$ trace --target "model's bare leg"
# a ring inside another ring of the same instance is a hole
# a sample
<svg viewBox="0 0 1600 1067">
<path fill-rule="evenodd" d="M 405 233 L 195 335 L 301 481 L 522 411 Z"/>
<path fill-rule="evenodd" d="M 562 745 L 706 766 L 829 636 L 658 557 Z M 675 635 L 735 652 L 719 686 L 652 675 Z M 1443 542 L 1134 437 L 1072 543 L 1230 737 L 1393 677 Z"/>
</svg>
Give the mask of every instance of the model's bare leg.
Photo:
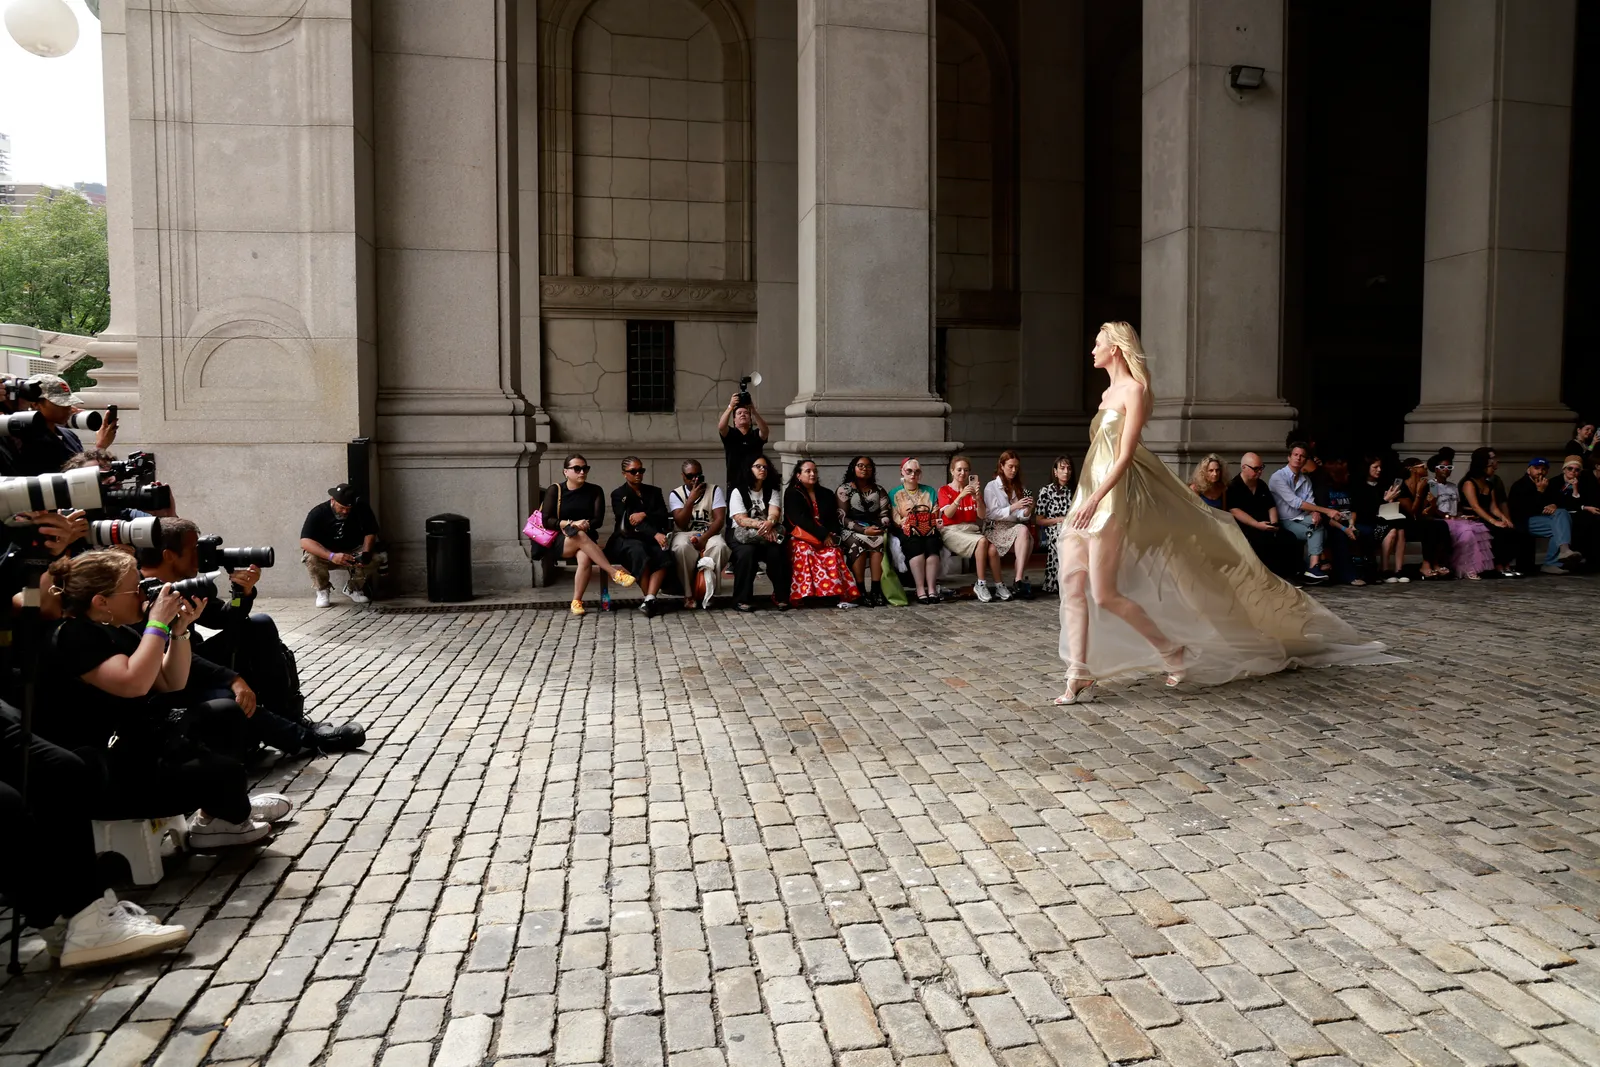
<svg viewBox="0 0 1600 1067">
<path fill-rule="evenodd" d="M 1182 680 L 1184 672 L 1184 650 L 1170 639 L 1138 604 L 1121 593 L 1117 583 L 1117 572 L 1123 549 L 1121 530 L 1112 523 L 1108 523 L 1098 538 L 1089 539 L 1089 572 L 1092 595 L 1097 606 L 1119 617 L 1144 638 L 1162 656 L 1168 675 L 1168 684 L 1173 685 Z"/>
<path fill-rule="evenodd" d="M 1062 571 L 1060 578 L 1061 618 L 1067 649 L 1067 690 L 1056 700 L 1058 704 L 1077 703 L 1082 695 L 1095 683 L 1087 668 L 1088 638 L 1089 557 L 1087 539 L 1079 536 L 1065 536 L 1061 547 Z"/>
</svg>

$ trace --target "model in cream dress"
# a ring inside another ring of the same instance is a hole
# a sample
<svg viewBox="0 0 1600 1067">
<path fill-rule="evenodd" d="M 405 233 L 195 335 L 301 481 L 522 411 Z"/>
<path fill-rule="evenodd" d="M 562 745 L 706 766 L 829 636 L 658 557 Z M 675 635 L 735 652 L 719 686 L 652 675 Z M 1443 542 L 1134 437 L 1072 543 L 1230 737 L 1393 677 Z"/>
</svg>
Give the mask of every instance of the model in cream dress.
<svg viewBox="0 0 1600 1067">
<path fill-rule="evenodd" d="M 1056 702 L 1067 705 L 1088 699 L 1096 682 L 1160 672 L 1171 687 L 1186 680 L 1205 685 L 1302 666 L 1393 662 L 1381 643 L 1364 640 L 1352 627 L 1264 567 L 1228 512 L 1209 507 L 1140 442 L 1152 400 L 1138 335 L 1128 323 L 1105 323 L 1096 338 L 1092 361 L 1111 376 L 1093 424 L 1076 498 L 1061 531 L 1060 652 L 1068 667 L 1067 690 Z"/>
</svg>

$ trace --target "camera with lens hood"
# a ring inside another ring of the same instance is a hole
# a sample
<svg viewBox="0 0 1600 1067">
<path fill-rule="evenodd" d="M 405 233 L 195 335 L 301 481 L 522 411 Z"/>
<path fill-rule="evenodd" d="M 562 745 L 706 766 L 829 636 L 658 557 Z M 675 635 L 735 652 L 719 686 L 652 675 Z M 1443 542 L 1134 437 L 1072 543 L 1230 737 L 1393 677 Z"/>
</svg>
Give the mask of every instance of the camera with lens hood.
<svg viewBox="0 0 1600 1067">
<path fill-rule="evenodd" d="M 219 535 L 202 536 L 197 540 L 198 567 L 201 572 L 220 570 L 226 572 L 245 569 L 251 566 L 266 568 L 274 567 L 275 553 L 272 547 L 249 547 L 229 548 L 223 546 L 223 538 Z"/>
<path fill-rule="evenodd" d="M 0 428 L 11 437 L 20 437 L 41 434 L 47 431 L 48 423 L 43 414 L 37 411 L 26 411 L 0 415 Z"/>
<path fill-rule="evenodd" d="M 86 467 L 62 473 L 0 479 L 0 514 L 9 515 L 32 511 L 78 509 L 90 512 L 123 509 L 154 511 L 171 507 L 171 487 L 157 483 L 130 488 L 102 486 L 102 473 L 97 467 Z"/>
<path fill-rule="evenodd" d="M 10 402 L 29 401 L 41 401 L 44 397 L 42 384 L 23 378 L 5 378 L 3 384 L 6 397 Z"/>
<path fill-rule="evenodd" d="M 217 585 L 216 576 L 209 574 L 202 574 L 195 577 L 169 583 L 157 578 L 144 578 L 139 583 L 138 589 L 147 602 L 154 602 L 164 585 L 170 584 L 174 592 L 192 602 L 202 599 L 214 599 L 217 595 Z"/>
<path fill-rule="evenodd" d="M 87 540 L 92 547 L 101 548 L 124 546 L 135 548 L 162 548 L 162 543 L 159 519 L 151 517 L 129 520 L 98 520 L 90 522 Z"/>
</svg>

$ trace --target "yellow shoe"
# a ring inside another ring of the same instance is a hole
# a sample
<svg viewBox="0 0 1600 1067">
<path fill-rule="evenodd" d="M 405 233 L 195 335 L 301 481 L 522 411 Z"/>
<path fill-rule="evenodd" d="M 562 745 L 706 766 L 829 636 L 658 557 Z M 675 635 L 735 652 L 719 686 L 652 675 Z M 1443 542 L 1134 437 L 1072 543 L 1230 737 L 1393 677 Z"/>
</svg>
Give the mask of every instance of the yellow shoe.
<svg viewBox="0 0 1600 1067">
<path fill-rule="evenodd" d="M 582 601 L 577 599 L 573 599 L 570 604 L 570 611 L 573 616 L 580 616 L 586 614 L 586 610 Z"/>
<path fill-rule="evenodd" d="M 616 569 L 612 579 L 619 587 L 628 587 L 633 586 L 636 582 L 636 578 L 624 568 L 619 566 Z"/>
</svg>

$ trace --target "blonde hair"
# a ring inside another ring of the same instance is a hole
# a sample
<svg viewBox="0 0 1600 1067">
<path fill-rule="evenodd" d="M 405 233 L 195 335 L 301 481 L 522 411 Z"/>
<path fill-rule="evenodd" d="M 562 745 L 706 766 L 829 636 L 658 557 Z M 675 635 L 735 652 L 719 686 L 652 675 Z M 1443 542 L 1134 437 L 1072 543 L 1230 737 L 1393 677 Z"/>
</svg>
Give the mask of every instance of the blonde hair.
<svg viewBox="0 0 1600 1067">
<path fill-rule="evenodd" d="M 84 616 L 92 606 L 95 596 L 112 596 L 127 573 L 137 570 L 133 556 L 113 549 L 104 549 L 84 553 L 75 557 L 61 557 L 50 566 L 49 573 L 54 580 L 52 590 L 61 600 L 63 613 L 69 616 Z"/>
<path fill-rule="evenodd" d="M 1146 359 L 1138 333 L 1132 325 L 1125 321 L 1104 322 L 1099 329 L 1107 335 L 1108 340 L 1119 349 L 1129 373 L 1143 386 L 1148 390 L 1150 383 L 1146 366 Z"/>
<path fill-rule="evenodd" d="M 1190 480 L 1191 488 L 1199 490 L 1205 489 L 1216 483 L 1203 481 L 1206 470 L 1213 461 L 1218 464 L 1221 472 L 1218 482 L 1226 478 L 1226 464 L 1217 453 L 1208 453 L 1198 461 L 1195 467 Z"/>
</svg>

